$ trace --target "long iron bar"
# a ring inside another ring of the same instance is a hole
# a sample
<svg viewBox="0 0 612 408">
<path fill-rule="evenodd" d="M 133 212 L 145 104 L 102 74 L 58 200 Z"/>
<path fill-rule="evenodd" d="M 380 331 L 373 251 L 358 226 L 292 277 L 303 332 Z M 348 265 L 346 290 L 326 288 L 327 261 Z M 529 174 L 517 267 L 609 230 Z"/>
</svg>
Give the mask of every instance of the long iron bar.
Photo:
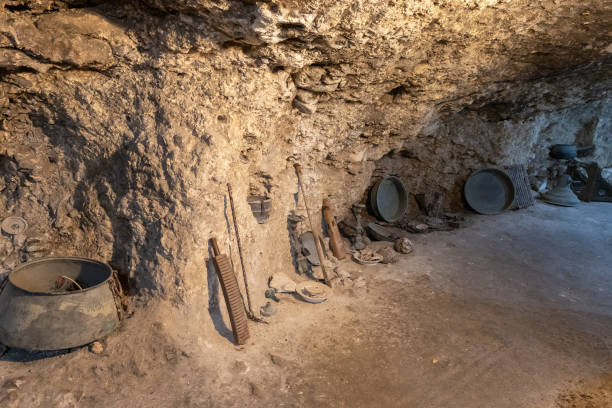
<svg viewBox="0 0 612 408">
<path fill-rule="evenodd" d="M 239 230 L 234 203 L 231 184 L 229 182 L 227 185 L 228 189 L 230 204 L 236 237 L 239 255 L 245 288 L 248 307 L 248 312 L 247 314 L 249 318 L 255 321 L 261 321 L 261 319 L 257 318 L 254 314 L 252 310 L 252 306 L 249 287 L 248 283 L 247 274 L 243 257 L 242 247 L 241 243 Z"/>
</svg>

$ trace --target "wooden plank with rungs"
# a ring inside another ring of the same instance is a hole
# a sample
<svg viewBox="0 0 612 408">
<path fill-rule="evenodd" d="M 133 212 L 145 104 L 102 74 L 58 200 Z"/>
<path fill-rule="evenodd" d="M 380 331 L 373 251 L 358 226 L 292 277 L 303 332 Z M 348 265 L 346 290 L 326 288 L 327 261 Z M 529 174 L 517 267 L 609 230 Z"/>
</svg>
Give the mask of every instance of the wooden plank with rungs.
<svg viewBox="0 0 612 408">
<path fill-rule="evenodd" d="M 214 256 L 213 261 L 220 283 L 225 300 L 236 344 L 241 345 L 245 344 L 249 337 L 246 313 L 242 297 L 240 293 L 237 281 L 228 257 L 224 254 L 220 254 L 215 239 L 213 239 L 213 244 Z"/>
</svg>

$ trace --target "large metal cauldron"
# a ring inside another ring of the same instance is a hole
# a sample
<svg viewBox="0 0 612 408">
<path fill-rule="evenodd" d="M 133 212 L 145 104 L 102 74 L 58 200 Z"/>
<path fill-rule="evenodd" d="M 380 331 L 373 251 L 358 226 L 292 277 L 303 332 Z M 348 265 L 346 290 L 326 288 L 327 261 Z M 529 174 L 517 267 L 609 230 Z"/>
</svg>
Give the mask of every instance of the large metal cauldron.
<svg viewBox="0 0 612 408">
<path fill-rule="evenodd" d="M 84 345 L 109 334 L 118 325 L 119 319 L 111 287 L 112 271 L 107 264 L 87 259 L 74 257 L 49 257 L 26 263 L 15 268 L 9 275 L 7 284 L 0 294 L 0 342 L 8 346 L 33 350 L 52 350 L 69 348 Z M 83 290 L 57 291 L 57 282 L 60 275 L 81 283 Z"/>
</svg>

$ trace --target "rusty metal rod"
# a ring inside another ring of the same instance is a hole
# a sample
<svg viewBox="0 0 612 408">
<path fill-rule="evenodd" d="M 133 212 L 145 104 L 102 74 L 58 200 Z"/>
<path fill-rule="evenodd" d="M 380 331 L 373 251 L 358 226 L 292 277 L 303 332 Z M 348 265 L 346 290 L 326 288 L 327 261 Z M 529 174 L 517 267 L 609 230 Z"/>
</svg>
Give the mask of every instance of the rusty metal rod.
<svg viewBox="0 0 612 408">
<path fill-rule="evenodd" d="M 245 288 L 247 301 L 248 305 L 248 317 L 253 320 L 260 320 L 253 315 L 250 293 L 245 265 L 243 257 L 242 247 L 241 243 L 240 236 L 234 203 L 233 198 L 232 192 L 232 188 L 230 183 L 227 184 L 228 189 L 230 204 L 236 237 L 239 255 Z"/>
<path fill-rule="evenodd" d="M 307 201 L 304 183 L 303 184 L 302 177 L 302 169 L 300 163 L 295 163 L 294 166 L 296 170 L 298 180 L 300 187 L 310 226 L 314 237 L 315 245 L 319 259 L 321 268 L 323 273 L 325 283 L 330 287 L 330 280 L 324 264 L 325 260 L 324 254 L 321 246 L 319 233 L 315 226 L 312 219 L 310 210 Z"/>
</svg>

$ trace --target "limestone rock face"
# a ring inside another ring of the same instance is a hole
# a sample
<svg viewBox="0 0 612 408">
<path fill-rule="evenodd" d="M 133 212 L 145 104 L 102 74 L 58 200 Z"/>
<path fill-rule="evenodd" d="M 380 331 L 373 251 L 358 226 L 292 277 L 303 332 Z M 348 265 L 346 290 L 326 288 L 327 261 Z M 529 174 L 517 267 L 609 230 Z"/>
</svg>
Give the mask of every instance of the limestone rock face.
<svg viewBox="0 0 612 408">
<path fill-rule="evenodd" d="M 246 262 L 257 304 L 262 304 L 266 277 L 292 268 L 286 219 L 290 211 L 304 212 L 302 202 L 296 203 L 297 183 L 292 163 L 301 161 L 313 211 L 320 208 L 322 198 L 329 195 L 340 216 L 362 197 L 374 176 L 390 172 L 402 174 L 412 192 L 440 191 L 447 206 L 461 205 L 458 193 L 469 172 L 482 167 L 527 163 L 531 174 L 539 174 L 548 164 L 548 147 L 555 143 L 595 144 L 592 160 L 604 167 L 612 165 L 612 5 L 600 0 L 439 0 L 407 1 L 352 0 L 260 1 L 198 0 L 105 2 L 32 0 L 0 0 L 0 206 L 2 214 L 23 216 L 30 226 L 24 241 L 0 237 L 0 272 L 6 272 L 23 258 L 25 245 L 44 247 L 49 254 L 88 256 L 107 261 L 129 281 L 134 292 L 164 298 L 177 303 L 210 301 L 215 282 L 207 239 L 215 235 L 239 267 L 227 198 L 227 182 L 233 185 Z M 247 194 L 255 191 L 272 200 L 269 222 L 258 225 L 247 203 Z"/>
</svg>

